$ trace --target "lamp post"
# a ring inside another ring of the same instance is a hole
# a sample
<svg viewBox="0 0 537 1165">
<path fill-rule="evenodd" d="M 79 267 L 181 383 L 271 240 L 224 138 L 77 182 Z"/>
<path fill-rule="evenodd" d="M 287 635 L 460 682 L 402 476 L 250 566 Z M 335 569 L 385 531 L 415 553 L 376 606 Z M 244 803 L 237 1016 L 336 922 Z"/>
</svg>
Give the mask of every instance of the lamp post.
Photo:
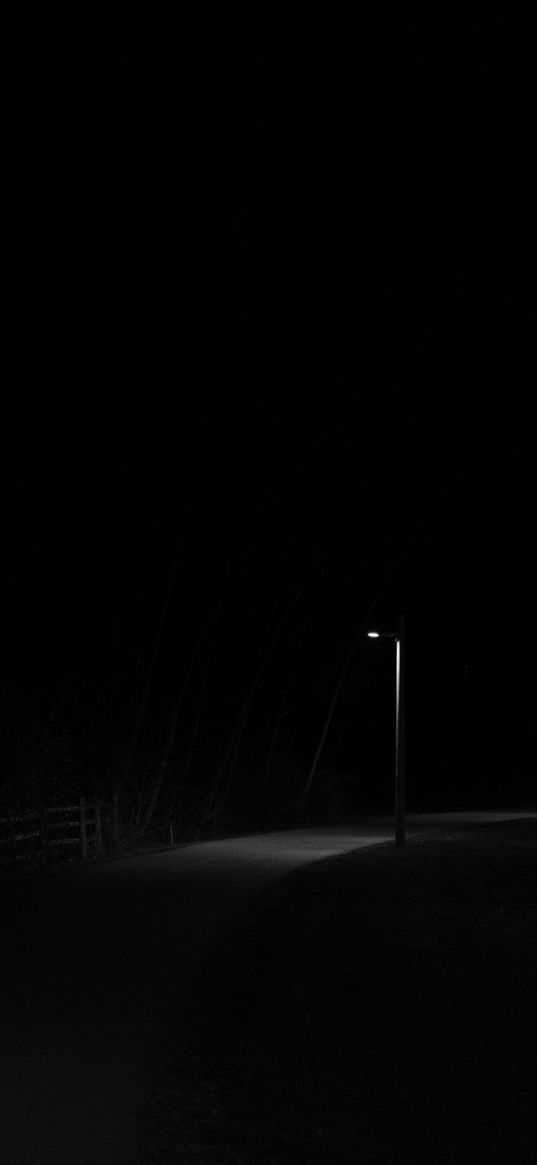
<svg viewBox="0 0 537 1165">
<path fill-rule="evenodd" d="M 406 775 L 405 760 L 405 617 L 402 613 L 397 619 L 397 631 L 371 631 L 367 633 L 369 638 L 396 638 L 396 738 L 395 761 L 395 843 L 398 848 L 405 846 L 405 781 Z"/>
</svg>

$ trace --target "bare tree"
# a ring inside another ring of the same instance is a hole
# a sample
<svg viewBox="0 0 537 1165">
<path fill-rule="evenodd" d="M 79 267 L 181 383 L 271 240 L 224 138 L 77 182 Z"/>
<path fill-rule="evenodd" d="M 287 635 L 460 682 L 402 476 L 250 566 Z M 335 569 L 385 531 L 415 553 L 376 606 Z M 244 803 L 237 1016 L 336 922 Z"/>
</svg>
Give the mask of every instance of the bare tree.
<svg viewBox="0 0 537 1165">
<path fill-rule="evenodd" d="M 280 694 L 276 716 L 274 718 L 269 738 L 264 770 L 263 783 L 264 788 L 268 783 L 270 776 L 275 748 L 288 701 L 289 696 L 295 677 L 298 664 L 310 626 L 313 613 L 325 575 L 325 570 L 323 566 L 319 573 L 317 583 L 312 592 L 311 601 L 302 626 L 294 651 L 294 655 L 291 665 L 288 670 L 287 677 L 284 687 Z"/>
<path fill-rule="evenodd" d="M 214 625 L 219 621 L 227 595 L 242 574 L 256 540 L 255 523 L 249 522 L 250 538 L 236 567 L 233 571 L 233 552 L 230 544 L 223 580 L 219 592 L 206 620 L 202 624 L 192 649 L 187 667 L 177 692 L 174 702 L 164 746 L 144 812 L 140 814 L 142 832 L 147 829 L 153 817 L 168 764 L 175 742 L 181 714 L 186 694 L 200 654 Z M 249 514 L 253 515 L 256 505 L 255 500 L 249 507 Z M 262 496 L 259 505 L 263 506 L 267 496 L 265 491 Z"/>
<path fill-rule="evenodd" d="M 255 677 L 260 670 L 259 666 L 250 684 L 236 717 L 233 722 L 231 731 L 212 786 L 210 804 L 212 810 L 219 790 L 229 768 L 234 769 L 240 745 L 248 717 L 256 685 Z M 264 660 L 273 629 L 279 603 L 284 585 L 289 558 L 290 548 L 288 547 L 279 576 L 260 651 L 260 659 Z"/>
<path fill-rule="evenodd" d="M 180 782 L 177 783 L 174 799 L 171 811 L 172 816 L 177 805 L 181 787 L 185 785 L 189 775 L 199 734 L 206 694 L 209 680 L 211 657 L 211 646 L 210 637 L 207 636 L 205 644 L 205 654 L 200 671 L 199 687 L 197 697 L 196 709 L 189 738 L 188 747 L 182 762 Z"/>
<path fill-rule="evenodd" d="M 175 699 L 168 727 L 165 743 L 152 785 L 151 791 L 142 818 L 142 832 L 147 829 L 153 817 L 171 753 L 174 746 L 181 712 L 183 707 L 185 697 L 199 656 L 206 642 L 207 637 L 212 626 L 219 618 L 228 582 L 231 568 L 228 563 L 228 570 L 223 589 L 209 615 L 199 632 L 190 654 L 189 661 Z"/>
<path fill-rule="evenodd" d="M 160 610 L 160 614 L 153 638 L 151 654 L 146 668 L 142 690 L 138 702 L 137 711 L 126 746 L 123 761 L 123 779 L 128 778 L 129 771 L 136 749 L 141 729 L 147 713 L 147 707 L 168 613 L 186 533 L 189 503 L 188 496 L 184 503 L 182 519 L 167 577 L 167 581 Z"/>
<path fill-rule="evenodd" d="M 309 581 L 324 553 L 329 538 L 326 534 L 312 564 L 302 572 L 298 582 L 278 618 L 276 618 L 283 581 L 281 577 L 256 668 L 252 675 L 241 706 L 233 724 L 226 749 L 211 792 L 209 813 L 214 812 L 220 794 L 220 808 L 224 804 L 230 790 L 239 751 L 256 691 L 263 677 L 284 628 L 303 595 Z"/>
</svg>

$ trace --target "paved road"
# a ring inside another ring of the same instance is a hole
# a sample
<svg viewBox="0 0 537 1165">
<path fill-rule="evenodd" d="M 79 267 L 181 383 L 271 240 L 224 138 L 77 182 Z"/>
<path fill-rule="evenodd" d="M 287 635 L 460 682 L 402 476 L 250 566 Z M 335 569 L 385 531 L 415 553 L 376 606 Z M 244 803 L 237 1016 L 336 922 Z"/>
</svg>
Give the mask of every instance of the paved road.
<svg viewBox="0 0 537 1165">
<path fill-rule="evenodd" d="M 0 1165 L 126 1165 L 136 1160 L 133 1117 L 138 1100 L 151 1086 L 166 1047 L 166 1033 L 177 1028 L 188 1007 L 197 968 L 220 936 L 253 898 L 294 868 L 346 851 L 393 839 L 393 821 L 388 817 L 358 821 L 350 825 L 282 832 L 192 845 L 76 869 L 5 888 L 0 892 L 2 958 L 0 1008 Z M 537 813 L 424 814 L 407 819 L 408 835 L 446 826 L 533 816 Z"/>
</svg>

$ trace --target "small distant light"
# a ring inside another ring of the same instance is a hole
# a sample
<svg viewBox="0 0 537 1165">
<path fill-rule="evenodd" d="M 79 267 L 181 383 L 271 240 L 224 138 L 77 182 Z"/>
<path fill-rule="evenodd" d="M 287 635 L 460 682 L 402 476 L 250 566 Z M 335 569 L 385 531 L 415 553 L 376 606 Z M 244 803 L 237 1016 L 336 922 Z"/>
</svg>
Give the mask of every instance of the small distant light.
<svg viewBox="0 0 537 1165">
<path fill-rule="evenodd" d="M 371 638 L 379 638 L 380 634 L 379 633 L 375 631 L 370 631 L 372 632 L 367 633 L 368 637 Z"/>
</svg>

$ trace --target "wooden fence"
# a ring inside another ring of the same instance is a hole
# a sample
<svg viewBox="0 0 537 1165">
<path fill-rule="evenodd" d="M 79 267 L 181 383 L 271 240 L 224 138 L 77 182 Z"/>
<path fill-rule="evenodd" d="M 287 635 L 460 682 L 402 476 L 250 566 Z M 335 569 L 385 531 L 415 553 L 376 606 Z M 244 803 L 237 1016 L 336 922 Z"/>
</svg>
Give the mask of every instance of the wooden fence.
<svg viewBox="0 0 537 1165">
<path fill-rule="evenodd" d="M 90 856 L 96 856 L 103 851 L 103 824 L 109 837 L 113 839 L 117 835 L 118 813 L 117 794 L 110 801 L 88 800 L 81 796 L 76 804 L 49 807 L 36 811 L 23 813 L 16 810 L 5 810 L 0 817 L 0 866 L 17 868 L 37 864 L 45 867 L 62 856 L 85 860 Z"/>
</svg>

